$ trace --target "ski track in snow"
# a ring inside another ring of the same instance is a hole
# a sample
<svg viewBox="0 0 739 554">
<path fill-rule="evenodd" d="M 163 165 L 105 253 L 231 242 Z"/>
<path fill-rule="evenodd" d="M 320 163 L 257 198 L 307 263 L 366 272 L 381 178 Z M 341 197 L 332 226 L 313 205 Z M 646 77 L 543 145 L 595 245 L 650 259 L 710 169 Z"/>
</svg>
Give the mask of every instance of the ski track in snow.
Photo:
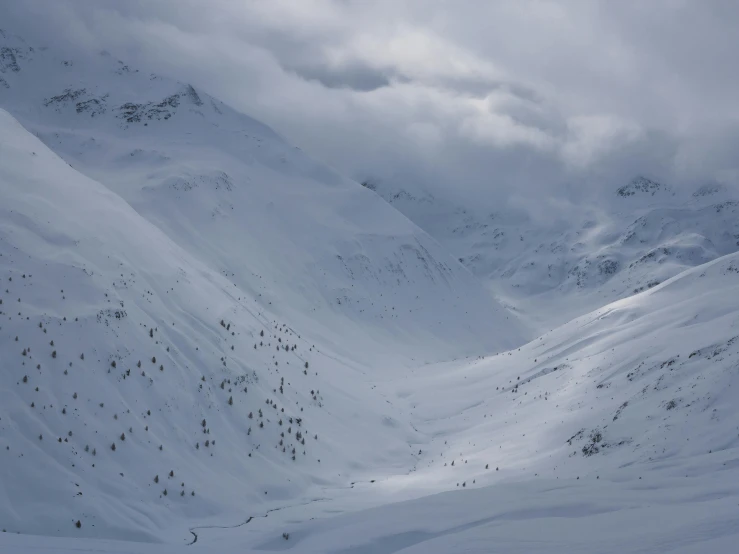
<svg viewBox="0 0 739 554">
<path fill-rule="evenodd" d="M 271 513 L 294 507 L 306 506 L 316 502 L 319 502 L 326 499 L 315 499 L 308 502 L 295 505 L 291 505 L 279 508 L 274 508 L 265 512 L 264 514 L 255 516 L 249 516 L 246 520 L 241 523 L 233 525 L 216 525 L 193 527 L 188 531 L 194 536 L 193 541 L 188 544 L 192 545 L 196 543 L 198 539 L 198 536 L 195 530 L 214 529 L 237 529 L 251 523 L 254 519 L 261 518 L 267 518 Z"/>
</svg>

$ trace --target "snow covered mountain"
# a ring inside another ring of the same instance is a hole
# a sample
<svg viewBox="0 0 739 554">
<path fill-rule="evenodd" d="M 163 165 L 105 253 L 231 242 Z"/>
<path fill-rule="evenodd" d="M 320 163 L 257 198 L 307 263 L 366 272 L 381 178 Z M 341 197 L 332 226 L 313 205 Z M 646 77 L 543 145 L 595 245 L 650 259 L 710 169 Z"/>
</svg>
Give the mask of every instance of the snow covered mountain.
<svg viewBox="0 0 739 554">
<path fill-rule="evenodd" d="M 646 290 L 687 269 L 739 250 L 739 194 L 718 185 L 703 185 L 688 193 L 639 177 L 599 198 L 534 200 L 528 205 L 509 205 L 496 211 L 483 212 L 473 207 L 458 205 L 423 191 L 398 190 L 387 184 L 366 184 L 433 236 L 474 273 L 488 282 L 494 291 L 518 309 L 536 331 L 543 332 L 607 303 Z"/>
<path fill-rule="evenodd" d="M 69 518 L 82 521 L 85 535 L 140 539 L 161 538 L 163 530 L 181 522 L 293 497 L 317 482 L 342 482 L 335 469 L 383 466 L 411 456 L 404 442 L 387 434 L 383 418 L 393 417 L 380 398 L 374 397 L 358 363 L 325 350 L 305 334 L 266 311 L 260 303 L 185 251 L 108 189 L 70 168 L 4 112 L 0 112 L 0 181 L 2 188 L 0 362 L 3 368 L 3 398 L 0 425 L 3 458 L 0 515 L 4 526 L 15 531 L 67 535 L 77 532 Z M 367 421 L 362 430 L 367 447 L 342 448 L 357 431 L 355 418 Z M 387 447 L 383 452 L 368 446 L 381 439 Z"/>
<path fill-rule="evenodd" d="M 292 312 L 291 325 L 310 327 L 338 350 L 355 334 L 368 334 L 384 346 L 362 354 L 376 356 L 393 344 L 393 351 L 425 362 L 510 346 L 521 340 L 512 317 L 498 306 L 479 283 L 427 235 L 374 195 L 290 146 L 267 127 L 183 83 L 140 72 L 105 54 L 80 62 L 58 59 L 52 51 L 28 46 L 19 38 L 4 32 L 2 73 L 5 85 L 0 91 L 0 105 L 72 166 L 106 186 L 195 257 L 227 277 L 247 294 L 260 298 L 277 316 Z"/>
<path fill-rule="evenodd" d="M 4 32 L 0 36 L 0 531 L 0 552 L 182 552 L 259 552 L 279 550 L 336 554 L 486 552 L 731 552 L 738 540 L 739 461 L 739 263 L 736 201 L 728 190 L 706 186 L 687 196 L 642 177 L 597 202 L 572 202 L 544 219 L 525 207 L 480 214 L 427 195 L 358 185 L 292 148 L 273 131 L 188 85 L 138 71 L 104 53 L 87 60 L 66 60 Z M 531 327 L 548 331 L 535 338 L 490 292 L 502 294 Z"/>
<path fill-rule="evenodd" d="M 372 374 L 397 372 L 422 363 L 501 350 L 523 340 L 514 317 L 498 306 L 477 280 L 430 237 L 373 194 L 288 145 L 270 129 L 185 84 L 138 72 L 105 55 L 82 63 L 56 58 L 53 51 L 29 46 L 4 31 L 0 54 L 0 311 L 0 361 L 3 371 L 0 431 L 3 488 L 0 494 L 0 526 L 19 532 L 161 540 L 170 531 L 180 540 L 187 525 L 307 496 L 319 485 L 342 487 L 371 468 L 404 466 L 415 458 L 405 439 L 413 431 L 373 389 Z"/>
<path fill-rule="evenodd" d="M 197 263 L 102 186 L 77 174 L 4 115 L 12 139 L 3 140 L 3 182 L 18 182 L 3 232 L 10 240 L 1 256 L 10 267 L 2 333 L 18 333 L 19 340 L 4 342 L 2 363 L 6 370 L 1 421 L 4 521 L 10 530 L 71 537 L 108 537 L 182 543 L 192 525 L 195 551 L 268 551 L 286 548 L 301 552 L 483 552 L 495 543 L 505 552 L 635 551 L 656 552 L 729 552 L 739 532 L 735 524 L 739 437 L 736 396 L 739 347 L 739 254 L 728 255 L 684 272 L 648 290 L 585 315 L 513 351 L 471 361 L 449 362 L 402 372 L 373 372 L 358 386 L 358 376 L 270 322 L 260 323 L 256 303 L 234 301 L 235 286 Z M 242 353 L 241 336 L 260 341 L 260 327 L 271 341 L 288 336 L 299 348 L 279 351 L 276 368 L 249 373 L 246 364 L 272 364 L 270 347 Z M 68 553 L 82 547 L 78 538 L 63 540 L 0 536 L 6 548 Z M 184 339 L 194 326 L 206 327 L 211 312 L 229 317 L 198 333 L 195 345 Z M 113 541 L 90 541 L 84 547 L 112 553 L 129 547 Z M 106 270 L 121 272 L 128 288 L 108 288 Z M 138 546 L 132 551 L 170 553 L 181 546 Z M 88 224 L 98 231 L 91 239 L 71 239 Z M 124 236 L 107 223 L 112 217 L 132 230 Z M 31 224 L 51 220 L 66 233 Z M 153 312 L 175 321 L 157 325 Z M 285 377 L 285 392 L 269 389 Z M 310 360 L 309 375 L 302 374 L 302 359 Z M 298 461 L 291 461 L 291 446 L 298 446 Z M 297 443 L 296 424 L 307 444 Z M 226 366 L 215 357 L 226 352 Z"/>
</svg>

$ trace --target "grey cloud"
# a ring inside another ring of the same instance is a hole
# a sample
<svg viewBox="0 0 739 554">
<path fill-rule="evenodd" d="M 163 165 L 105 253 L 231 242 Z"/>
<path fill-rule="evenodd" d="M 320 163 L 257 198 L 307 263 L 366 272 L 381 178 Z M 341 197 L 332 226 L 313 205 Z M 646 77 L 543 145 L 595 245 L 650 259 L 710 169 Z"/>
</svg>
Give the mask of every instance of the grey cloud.
<svg viewBox="0 0 739 554">
<path fill-rule="evenodd" d="M 26 0 L 0 5 L 0 13 L 20 30 L 82 52 L 108 49 L 122 60 L 190 82 L 270 125 L 293 142 L 358 180 L 369 175 L 404 186 L 421 185 L 439 194 L 450 192 L 493 203 L 523 194 L 532 198 L 562 192 L 565 185 L 590 193 L 618 186 L 635 174 L 645 174 L 678 186 L 717 181 L 733 187 L 739 183 L 739 161 L 733 153 L 739 149 L 739 74 L 733 70 L 738 43 L 739 4 L 730 0 L 622 2 L 595 0 L 512 2 L 421 0 L 273 0 L 265 2 L 178 0 Z"/>
<path fill-rule="evenodd" d="M 357 63 L 336 67 L 329 67 L 317 65 L 307 66 L 297 66 L 283 65 L 284 69 L 292 72 L 304 79 L 317 81 L 327 88 L 346 88 L 362 92 L 366 92 L 389 86 L 391 82 L 390 78 L 381 71 Z"/>
<path fill-rule="evenodd" d="M 441 78 L 431 82 L 444 88 L 464 94 L 468 94 L 479 97 L 484 97 L 491 93 L 498 92 L 503 92 L 524 101 L 534 104 L 538 104 L 542 102 L 540 95 L 533 89 L 525 85 L 481 76 L 466 76 L 460 77 Z"/>
</svg>

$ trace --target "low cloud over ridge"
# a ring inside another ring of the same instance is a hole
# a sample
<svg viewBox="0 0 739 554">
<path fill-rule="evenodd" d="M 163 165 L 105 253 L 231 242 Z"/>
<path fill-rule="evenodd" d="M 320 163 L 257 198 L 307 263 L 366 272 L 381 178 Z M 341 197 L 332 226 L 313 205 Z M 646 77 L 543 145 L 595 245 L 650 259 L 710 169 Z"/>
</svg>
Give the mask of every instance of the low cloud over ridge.
<svg viewBox="0 0 739 554">
<path fill-rule="evenodd" d="M 727 0 L 622 2 L 604 0 L 511 2 L 423 0 L 278 0 L 262 1 L 202 0 L 29 0 L 2 7 L 5 28 L 67 48 L 93 53 L 105 48 L 132 64 L 186 80 L 274 127 L 292 142 L 356 179 L 372 177 L 404 187 L 422 186 L 438 194 L 449 193 L 492 202 L 523 194 L 556 194 L 564 185 L 588 191 L 614 187 L 638 173 L 691 188 L 713 180 L 735 187 L 739 181 L 739 110 L 735 100 L 739 91 L 739 76 L 733 69 L 733 55 L 739 48 L 739 36 L 733 31 L 739 19 L 739 4 Z"/>
</svg>

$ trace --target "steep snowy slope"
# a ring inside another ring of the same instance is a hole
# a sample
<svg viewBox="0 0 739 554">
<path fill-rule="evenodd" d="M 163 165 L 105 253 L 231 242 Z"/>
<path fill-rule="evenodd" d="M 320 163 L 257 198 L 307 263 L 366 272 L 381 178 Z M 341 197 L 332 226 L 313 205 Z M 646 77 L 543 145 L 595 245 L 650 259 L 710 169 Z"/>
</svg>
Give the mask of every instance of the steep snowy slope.
<svg viewBox="0 0 739 554">
<path fill-rule="evenodd" d="M 725 451 L 739 452 L 739 371 L 739 254 L 732 254 L 684 272 L 644 293 L 614 303 L 572 321 L 517 350 L 487 358 L 455 371 L 446 363 L 434 377 L 427 370 L 423 376 L 400 378 L 395 384 L 408 383 L 401 390 L 420 432 L 435 438 L 440 458 L 431 450 L 423 478 L 463 480 L 490 478 L 481 466 L 501 467 L 494 478 L 529 478 L 535 474 L 559 478 L 610 471 L 636 464 L 658 465 Z M 458 470 L 449 470 L 445 462 L 468 460 Z M 447 397 L 441 412 L 435 400 L 443 390 Z"/>
<path fill-rule="evenodd" d="M 108 189 L 76 172 L 0 110 L 0 365 L 3 374 L 0 384 L 0 526 L 13 531 L 139 539 L 160 539 L 172 528 L 179 540 L 189 523 L 310 495 L 313 485 L 343 486 L 351 476 L 413 460 L 405 438 L 412 428 L 394 422 L 393 409 L 373 391 L 363 375 L 367 368 L 323 349 L 309 329 L 304 332 L 276 318 L 223 277 L 200 263 Z"/>
<path fill-rule="evenodd" d="M 515 320 L 491 300 L 479 282 L 423 232 L 378 197 L 305 156 L 266 127 L 186 85 L 132 70 L 104 55 L 83 63 L 56 59 L 52 51 L 31 48 L 19 38 L 2 33 L 0 102 L 37 136 L 33 137 L 5 111 L 0 122 L 0 277 L 2 281 L 0 339 L 3 372 L 0 435 L 4 453 L 0 517 L 3 527 L 22 532 L 143 539 L 182 537 L 188 526 L 311 500 L 327 488 L 344 487 L 370 470 L 403 468 L 415 458 L 407 439 L 415 433 L 373 389 L 372 374 L 402 372 L 408 365 L 495 350 L 522 342 Z"/>
<path fill-rule="evenodd" d="M 665 185 L 640 177 L 602 197 L 542 199 L 533 199 L 526 205 L 509 205 L 501 209 L 483 212 L 473 207 L 461 206 L 424 192 L 399 191 L 381 183 L 372 187 L 389 202 L 437 239 L 474 273 L 489 282 L 492 289 L 522 313 L 536 330 L 543 332 L 607 303 L 650 288 L 684 270 L 739 250 L 739 195 L 720 186 L 700 186 L 692 193 L 676 192 Z"/>
<path fill-rule="evenodd" d="M 732 254 L 687 271 L 650 290 L 592 312 L 516 350 L 473 362 L 442 364 L 378 383 L 377 389 L 417 431 L 410 441 L 417 459 L 403 471 L 376 469 L 373 478 L 327 494 L 319 501 L 270 513 L 233 527 L 197 529 L 198 541 L 190 548 L 196 552 L 228 551 L 257 552 L 288 550 L 304 553 L 519 553 L 624 552 L 665 553 L 732 552 L 737 539 L 736 508 L 739 498 L 739 404 L 736 400 L 739 381 L 739 255 Z M 130 544 L 43 539 L 0 535 L 0 546 L 66 554 L 83 547 L 111 553 L 132 551 Z M 164 554 L 178 551 L 175 546 L 137 546 L 137 552 Z"/>
<path fill-rule="evenodd" d="M 59 59 L 51 50 L 35 49 L 5 32 L 0 104 L 74 167 L 111 189 L 195 258 L 218 271 L 239 288 L 297 326 L 308 328 L 336 351 L 362 359 L 434 361 L 510 347 L 523 341 L 514 318 L 496 304 L 481 284 L 431 238 L 374 195 L 288 145 L 270 129 L 185 84 L 138 71 L 104 54 L 80 61 Z M 367 340 L 352 340 L 360 334 Z"/>
</svg>

